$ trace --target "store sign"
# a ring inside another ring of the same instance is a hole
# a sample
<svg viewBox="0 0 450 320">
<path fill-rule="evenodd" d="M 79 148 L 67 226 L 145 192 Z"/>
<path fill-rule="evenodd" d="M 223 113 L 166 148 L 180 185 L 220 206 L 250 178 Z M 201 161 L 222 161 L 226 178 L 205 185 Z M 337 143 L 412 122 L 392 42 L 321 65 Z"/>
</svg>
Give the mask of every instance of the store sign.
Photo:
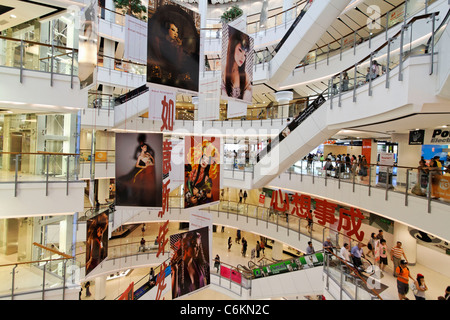
<svg viewBox="0 0 450 320">
<path fill-rule="evenodd" d="M 425 134 L 425 130 L 413 130 L 415 131 L 410 131 L 409 136 L 409 145 L 423 145 L 424 143 Z"/>
<path fill-rule="evenodd" d="M 303 219 L 316 217 L 316 221 L 323 226 L 327 225 L 331 228 L 337 221 L 337 230 L 334 231 L 343 232 L 347 237 L 355 236 L 358 241 L 362 241 L 364 238 L 364 232 L 359 230 L 364 216 L 358 208 L 350 207 L 349 209 L 345 208 L 340 208 L 339 213 L 339 218 L 335 218 L 335 212 L 338 207 L 338 204 L 322 199 L 316 198 L 314 199 L 307 195 L 295 193 L 292 197 L 292 201 L 290 201 L 288 193 L 284 193 L 284 200 L 282 190 L 272 192 L 271 207 L 275 210 L 283 212 L 290 212 L 291 215 L 295 215 Z M 313 200 L 316 204 L 314 211 L 312 205 L 312 204 Z"/>
<path fill-rule="evenodd" d="M 437 128 L 439 129 L 426 130 L 425 133 L 424 144 L 446 145 L 450 145 L 450 129 L 446 128 Z"/>
<path fill-rule="evenodd" d="M 264 205 L 265 201 L 265 196 L 264 194 L 260 194 L 259 197 L 259 204 Z"/>
</svg>

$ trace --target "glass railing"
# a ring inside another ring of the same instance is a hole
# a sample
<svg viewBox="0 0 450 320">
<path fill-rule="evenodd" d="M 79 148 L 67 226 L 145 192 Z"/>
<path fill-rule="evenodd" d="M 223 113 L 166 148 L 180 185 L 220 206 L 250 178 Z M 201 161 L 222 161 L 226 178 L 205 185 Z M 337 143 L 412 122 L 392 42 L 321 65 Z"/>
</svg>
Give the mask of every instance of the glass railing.
<svg viewBox="0 0 450 320">
<path fill-rule="evenodd" d="M 103 7 L 99 7 L 98 10 L 98 14 L 99 18 L 105 21 L 116 24 L 121 26 L 125 26 L 126 15 Z"/>
<path fill-rule="evenodd" d="M 65 300 L 65 289 L 79 287 L 81 266 L 73 257 L 67 258 L 62 258 L 57 254 L 52 256 L 51 252 L 47 259 L 37 261 L 21 262 L 0 265 L 0 276 L 2 280 L 0 283 L 0 299 L 4 299 L 11 298 L 13 301 L 17 296 L 20 299 L 26 299 L 26 294 L 34 294 L 33 299 L 36 299 L 36 294 L 41 295 L 43 301 L 47 294 L 51 294 L 53 299 L 57 299 L 59 295 L 61 300 Z"/>
<path fill-rule="evenodd" d="M 21 70 L 28 70 L 39 71 L 54 74 L 68 75 L 72 77 L 72 86 L 74 77 L 78 75 L 78 49 L 64 47 L 31 41 L 11 38 L 0 35 L 0 66 L 7 67 L 17 68 Z M 22 72 L 20 75 L 22 82 Z"/>
<path fill-rule="evenodd" d="M 383 300 L 379 294 L 382 285 L 379 272 L 374 272 L 375 266 L 371 265 L 370 270 L 355 269 L 354 265 L 331 252 L 328 252 L 328 254 L 324 254 L 324 259 L 325 287 L 329 289 L 332 285 L 331 280 L 339 289 L 337 293 L 336 290 L 329 290 L 329 294 L 334 295 L 335 300 L 346 300 L 350 298 L 352 300 Z"/>
<path fill-rule="evenodd" d="M 285 28 L 290 25 L 302 11 L 307 1 L 305 0 L 301 0 L 296 5 L 288 9 L 272 15 L 261 21 L 261 18 L 259 14 L 251 15 L 247 16 L 247 34 L 255 34 L 259 32 L 263 32 L 269 29 L 281 27 Z M 206 38 L 215 39 L 213 38 L 219 39 L 222 35 L 222 28 L 203 28 L 202 31 L 204 31 Z M 217 21 L 217 25 L 222 22 Z"/>
<path fill-rule="evenodd" d="M 362 185 L 368 188 L 369 197 L 371 192 L 371 188 L 382 188 L 385 192 L 385 199 L 388 200 L 391 192 L 404 194 L 405 204 L 407 206 L 409 197 L 422 197 L 428 201 L 428 212 L 431 212 L 431 201 L 438 201 L 441 203 L 450 204 L 450 194 L 446 192 L 445 186 L 450 185 L 450 173 L 446 168 L 432 167 L 415 167 L 397 166 L 374 164 L 368 164 L 364 166 L 338 161 L 330 161 L 332 168 L 327 170 L 328 166 L 327 161 L 316 161 L 300 160 L 296 164 L 289 168 L 285 174 L 301 176 L 298 178 L 302 180 L 302 176 L 312 176 L 320 180 L 325 180 L 323 185 L 327 186 L 326 179 L 332 179 L 338 181 L 337 187 L 339 188 L 341 183 L 350 183 L 354 185 Z"/>
<path fill-rule="evenodd" d="M 437 14 L 433 13 L 414 18 L 402 27 L 395 35 L 364 59 L 358 62 L 353 66 L 336 75 L 334 75 L 324 82 L 328 81 L 329 87 L 328 94 L 330 98 L 330 105 L 332 109 L 336 104 L 341 107 L 341 95 L 347 92 L 353 92 L 353 101 L 356 102 L 356 90 L 362 86 L 367 85 L 369 95 L 372 95 L 372 83 L 378 78 L 385 77 L 385 86 L 389 89 L 390 80 L 390 73 L 394 68 L 398 67 L 398 78 L 401 82 L 403 78 L 403 64 L 405 60 L 411 56 L 428 54 L 426 51 L 426 46 L 428 41 L 433 35 L 435 31 L 434 22 Z M 429 33 L 423 34 L 429 20 L 434 21 L 429 28 Z"/>
<path fill-rule="evenodd" d="M 44 182 L 48 183 L 61 182 L 70 183 L 68 182 L 78 181 L 79 169 L 78 158 L 80 154 L 56 153 L 44 152 L 30 153 L 0 152 L 0 162 L 3 164 L 0 170 L 0 183 L 14 183 L 17 192 L 17 185 L 21 183 Z"/>
<path fill-rule="evenodd" d="M 98 57 L 98 66 L 113 70 L 139 75 L 146 75 L 147 68 L 145 64 L 138 63 L 134 62 L 128 60 L 120 59 L 99 54 Z"/>
<path fill-rule="evenodd" d="M 351 33 L 347 34 L 342 37 L 331 42 L 316 48 L 310 51 L 299 64 L 297 68 L 303 67 L 314 64 L 324 60 L 328 60 L 332 56 L 340 55 L 341 59 L 344 51 L 352 49 L 355 56 L 357 48 L 362 43 L 369 43 L 369 48 L 371 47 L 371 43 L 373 38 L 384 33 L 386 34 L 386 41 L 388 38 L 388 31 L 389 29 L 402 23 L 424 10 L 426 15 L 430 5 L 438 0 L 408 0 L 398 5 L 376 19 L 369 25 L 362 26 Z"/>
</svg>

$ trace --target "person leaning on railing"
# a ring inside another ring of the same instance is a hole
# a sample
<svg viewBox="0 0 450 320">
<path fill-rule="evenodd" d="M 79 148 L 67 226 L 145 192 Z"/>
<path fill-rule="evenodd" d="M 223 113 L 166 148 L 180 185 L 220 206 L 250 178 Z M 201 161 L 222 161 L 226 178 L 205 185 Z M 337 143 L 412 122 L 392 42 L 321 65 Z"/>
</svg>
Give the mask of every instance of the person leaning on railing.
<svg viewBox="0 0 450 320">
<path fill-rule="evenodd" d="M 422 188 L 426 189 L 428 184 L 428 178 L 429 168 L 426 164 L 425 160 L 421 159 L 419 162 L 418 170 L 417 181 L 416 185 L 412 188 L 412 193 L 417 195 L 424 196 L 425 194 L 422 190 Z"/>
</svg>

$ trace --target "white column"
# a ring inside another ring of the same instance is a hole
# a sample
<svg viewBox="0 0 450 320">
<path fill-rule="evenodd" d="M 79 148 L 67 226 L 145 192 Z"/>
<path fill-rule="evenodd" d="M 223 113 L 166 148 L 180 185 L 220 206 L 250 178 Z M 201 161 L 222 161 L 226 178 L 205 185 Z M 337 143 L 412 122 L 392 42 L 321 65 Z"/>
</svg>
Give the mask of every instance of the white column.
<svg viewBox="0 0 450 320">
<path fill-rule="evenodd" d="M 289 115 L 289 107 L 288 103 L 293 99 L 293 92 L 291 91 L 280 91 L 275 93 L 275 96 L 280 106 L 278 108 L 278 118 L 287 118 Z"/>
<path fill-rule="evenodd" d="M 195 96 L 197 97 L 192 97 L 192 103 L 194 106 L 194 120 L 198 120 L 198 113 L 199 101 L 199 97 Z"/>
<path fill-rule="evenodd" d="M 422 145 L 409 145 L 409 134 L 391 134 L 392 141 L 398 143 L 398 162 L 397 164 L 400 168 L 401 166 L 412 167 L 417 167 L 421 158 L 421 151 Z M 406 169 L 398 169 L 397 174 L 397 182 L 406 183 Z M 417 170 L 412 172 L 417 173 Z"/>
<path fill-rule="evenodd" d="M 283 247 L 283 243 L 282 243 L 278 241 L 274 241 L 272 249 L 272 259 L 277 260 L 282 260 Z"/>
<path fill-rule="evenodd" d="M 66 215 L 64 219 L 65 220 L 60 221 L 59 243 L 59 250 L 67 254 L 72 255 L 72 250 L 73 228 L 73 215 Z"/>
<path fill-rule="evenodd" d="M 106 276 L 99 276 L 95 278 L 95 300 L 104 300 L 106 297 Z"/>
<path fill-rule="evenodd" d="M 109 199 L 109 183 L 110 179 L 98 179 L 98 199 L 101 204 L 106 202 L 106 199 Z"/>
<path fill-rule="evenodd" d="M 392 246 L 396 245 L 397 241 L 400 241 L 401 243 L 409 264 L 412 265 L 416 264 L 417 256 L 417 240 L 409 234 L 408 226 L 398 222 L 394 222 L 394 228 L 393 241 Z"/>
</svg>

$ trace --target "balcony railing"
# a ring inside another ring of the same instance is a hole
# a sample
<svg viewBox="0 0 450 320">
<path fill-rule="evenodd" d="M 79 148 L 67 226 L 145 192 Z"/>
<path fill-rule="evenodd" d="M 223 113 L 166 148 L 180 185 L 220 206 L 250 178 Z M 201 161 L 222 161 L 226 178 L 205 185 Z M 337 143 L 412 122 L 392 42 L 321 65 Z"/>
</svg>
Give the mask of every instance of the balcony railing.
<svg viewBox="0 0 450 320">
<path fill-rule="evenodd" d="M 22 84 L 23 78 L 23 70 L 30 70 L 50 73 L 50 84 L 53 85 L 53 75 L 57 74 L 62 75 L 67 75 L 71 77 L 71 88 L 73 88 L 73 80 L 78 74 L 78 49 L 59 46 L 25 40 L 18 39 L 2 36 L 0 36 L 0 66 L 7 67 L 16 68 L 20 70 L 20 81 Z"/>
<path fill-rule="evenodd" d="M 0 170 L 0 183 L 14 183 L 14 196 L 17 197 L 18 186 L 22 183 L 40 183 L 44 182 L 46 185 L 46 190 L 45 195 L 48 195 L 48 189 L 49 183 L 66 183 L 66 193 L 68 196 L 69 190 L 69 183 L 78 181 L 79 169 L 78 158 L 80 154 L 42 152 L 30 153 L 6 152 L 0 152 L 0 161 L 4 164 Z"/>
</svg>

